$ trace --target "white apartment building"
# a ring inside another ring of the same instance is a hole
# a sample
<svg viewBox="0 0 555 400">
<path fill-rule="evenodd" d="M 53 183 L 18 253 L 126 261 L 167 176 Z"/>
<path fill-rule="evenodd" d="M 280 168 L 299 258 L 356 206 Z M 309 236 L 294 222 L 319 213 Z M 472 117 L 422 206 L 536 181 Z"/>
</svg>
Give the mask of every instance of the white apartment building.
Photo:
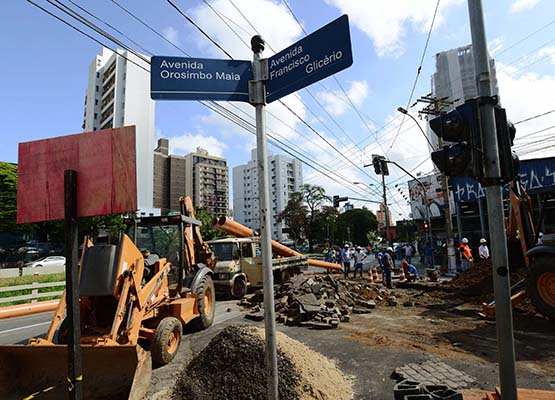
<svg viewBox="0 0 555 400">
<path fill-rule="evenodd" d="M 132 125 L 136 125 L 136 164 L 137 186 L 137 199 L 139 210 L 150 211 L 153 206 L 153 164 L 154 132 L 154 101 L 150 99 L 150 82 L 149 65 L 130 52 L 119 50 L 115 53 L 104 47 L 101 54 L 95 57 L 89 68 L 89 76 L 88 85 L 86 90 L 84 115 L 82 128 L 87 132 Z"/>
<path fill-rule="evenodd" d="M 454 104 L 449 107 L 445 107 L 444 111 L 448 111 L 453 108 L 462 104 L 467 100 L 472 98 L 477 97 L 477 88 L 474 63 L 471 44 L 438 53 L 436 55 L 436 72 L 432 75 L 431 82 L 433 96 L 439 98 L 445 98 Z M 498 88 L 494 60 L 490 58 L 490 62 L 492 86 L 494 94 L 498 94 Z M 438 137 L 428 128 L 428 135 L 432 143 L 437 147 Z"/>
<path fill-rule="evenodd" d="M 283 222 L 277 223 L 274 218 L 286 207 L 290 193 L 300 190 L 302 183 L 302 166 L 300 161 L 281 155 L 268 155 L 268 166 L 270 197 L 270 210 L 273 223 L 272 230 L 272 239 L 279 241 L 285 241 L 289 237 L 283 232 L 284 226 Z M 233 214 L 235 220 L 253 229 L 258 229 L 260 224 L 257 157 L 256 148 L 251 151 L 251 159 L 247 164 L 238 166 L 233 168 Z"/>
</svg>

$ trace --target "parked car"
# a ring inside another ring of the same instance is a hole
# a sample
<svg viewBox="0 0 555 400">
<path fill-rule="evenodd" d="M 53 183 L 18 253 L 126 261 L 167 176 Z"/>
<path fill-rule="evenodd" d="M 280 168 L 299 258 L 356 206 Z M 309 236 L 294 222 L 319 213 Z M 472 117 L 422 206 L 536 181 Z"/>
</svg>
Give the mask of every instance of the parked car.
<svg viewBox="0 0 555 400">
<path fill-rule="evenodd" d="M 47 256 L 49 257 L 44 257 L 34 261 L 26 264 L 25 267 L 30 267 L 35 268 L 55 266 L 65 267 L 65 257 L 63 256 Z"/>
</svg>

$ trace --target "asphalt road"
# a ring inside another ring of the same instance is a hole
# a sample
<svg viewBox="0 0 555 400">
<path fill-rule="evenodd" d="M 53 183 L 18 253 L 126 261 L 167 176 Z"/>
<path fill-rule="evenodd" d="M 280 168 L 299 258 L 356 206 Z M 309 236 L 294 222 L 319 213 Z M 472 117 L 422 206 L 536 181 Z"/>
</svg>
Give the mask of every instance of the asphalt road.
<svg viewBox="0 0 555 400">
<path fill-rule="evenodd" d="M 0 320 L 0 345 L 7 344 L 26 344 L 29 338 L 45 336 L 54 312 L 43 313 L 14 318 L 8 319 Z M 237 316 L 241 313 L 237 310 L 228 312 L 227 309 L 235 305 L 238 301 L 229 300 L 224 301 L 218 301 L 216 304 L 216 314 L 214 324 L 217 325 Z"/>
</svg>

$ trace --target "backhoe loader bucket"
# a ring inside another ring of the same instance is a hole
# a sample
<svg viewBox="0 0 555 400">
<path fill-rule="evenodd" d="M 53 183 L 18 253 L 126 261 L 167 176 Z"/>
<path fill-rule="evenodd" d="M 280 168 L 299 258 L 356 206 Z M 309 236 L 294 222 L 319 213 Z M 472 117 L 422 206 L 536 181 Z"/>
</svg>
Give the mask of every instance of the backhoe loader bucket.
<svg viewBox="0 0 555 400">
<path fill-rule="evenodd" d="M 10 345 L 0 347 L 0 399 L 35 399 L 39 400 L 50 399 L 66 399 L 68 390 L 67 371 L 68 349 L 66 345 Z M 100 346 L 82 345 L 83 385 L 83 399 L 141 399 L 147 391 L 150 381 L 152 370 L 150 355 L 139 346 Z"/>
</svg>

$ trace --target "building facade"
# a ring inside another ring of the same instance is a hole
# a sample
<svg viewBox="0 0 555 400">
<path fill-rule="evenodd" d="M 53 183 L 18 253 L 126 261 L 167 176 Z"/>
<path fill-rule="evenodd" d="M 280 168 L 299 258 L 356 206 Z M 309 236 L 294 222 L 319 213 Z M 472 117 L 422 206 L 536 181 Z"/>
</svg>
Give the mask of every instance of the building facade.
<svg viewBox="0 0 555 400">
<path fill-rule="evenodd" d="M 153 154 L 153 206 L 160 209 L 162 214 L 166 214 L 171 211 L 180 211 L 179 197 L 186 194 L 185 183 L 185 156 L 169 155 L 169 140 L 162 138 L 158 140 L 158 145 Z"/>
<path fill-rule="evenodd" d="M 431 77 L 432 95 L 437 98 L 444 98 L 448 101 L 454 103 L 450 106 L 445 108 L 444 111 L 448 111 L 457 106 L 463 104 L 466 100 L 477 97 L 477 88 L 474 62 L 471 45 L 468 45 L 442 52 L 436 54 L 436 71 Z M 491 79 L 494 96 L 498 94 L 498 87 L 495 68 L 495 61 L 490 57 Z M 435 148 L 438 144 L 438 137 L 428 128 L 428 136 Z"/>
<path fill-rule="evenodd" d="M 302 166 L 300 161 L 281 155 L 269 155 L 268 160 L 268 166 L 270 198 L 270 208 L 272 223 L 272 239 L 279 241 L 284 241 L 288 239 L 283 222 L 276 222 L 276 216 L 285 209 L 291 193 L 299 191 L 302 184 Z M 251 153 L 251 159 L 247 164 L 238 166 L 233 168 L 233 212 L 235 220 L 253 229 L 258 229 L 260 225 L 257 155 L 255 148 Z"/>
<path fill-rule="evenodd" d="M 150 210 L 153 206 L 153 162 L 154 132 L 154 103 L 150 98 L 150 75 L 148 71 L 148 64 L 133 54 L 126 51 L 119 50 L 115 53 L 103 47 L 102 53 L 95 57 L 89 68 L 89 76 L 85 99 L 85 107 L 82 127 L 85 132 L 89 132 L 132 125 L 136 125 L 136 160 L 137 194 L 138 206 L 140 210 Z"/>
<path fill-rule="evenodd" d="M 227 165 L 227 161 L 223 158 L 209 155 L 207 150 L 197 147 L 197 151 L 184 156 L 185 166 L 185 194 L 191 197 L 196 208 L 204 209 L 216 216 L 227 215 L 229 211 L 229 173 Z"/>
</svg>

